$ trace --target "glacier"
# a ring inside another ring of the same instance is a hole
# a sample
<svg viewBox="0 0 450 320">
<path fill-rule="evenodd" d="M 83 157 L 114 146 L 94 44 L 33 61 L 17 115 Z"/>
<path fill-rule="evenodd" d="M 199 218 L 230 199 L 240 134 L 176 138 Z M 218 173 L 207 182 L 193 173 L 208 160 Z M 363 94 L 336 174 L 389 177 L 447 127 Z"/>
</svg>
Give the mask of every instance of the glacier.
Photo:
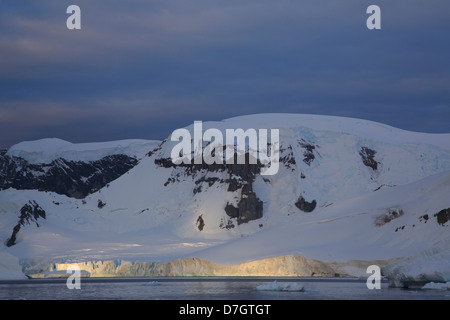
<svg viewBox="0 0 450 320">
<path fill-rule="evenodd" d="M 383 267 L 382 272 L 390 282 L 391 286 L 398 287 L 415 287 L 423 285 L 425 289 L 438 287 L 442 288 L 446 283 L 450 282 L 450 237 L 438 242 L 431 247 L 420 251 L 412 255 L 391 263 Z"/>
<path fill-rule="evenodd" d="M 45 190 L 8 188 L 0 191 L 0 238 L 5 245 L 19 221 L 20 209 L 32 200 L 46 212 L 45 217 L 24 223 L 16 234 L 15 244 L 1 249 L 17 259 L 22 269 L 20 276 L 55 272 L 69 263 L 76 263 L 92 276 L 187 275 L 233 275 L 244 274 L 304 276 L 363 276 L 368 265 L 376 263 L 382 267 L 387 277 L 393 277 L 389 270 L 399 275 L 403 269 L 390 267 L 401 261 L 408 265 L 408 258 L 446 242 L 450 234 L 445 212 L 450 206 L 450 134 L 431 134 L 406 131 L 366 120 L 337 117 L 294 114 L 258 114 L 202 123 L 204 128 L 280 129 L 280 169 L 275 176 L 262 176 L 256 166 L 175 166 L 169 160 L 174 143 L 168 138 L 162 141 L 126 140 L 115 142 L 75 144 L 54 138 L 16 144 L 5 153 L 37 165 L 58 159 L 89 162 L 112 154 L 133 156 L 138 160 L 122 175 L 80 198 Z M 445 265 L 449 258 L 444 254 L 436 257 L 434 265 Z M 415 259 L 427 261 L 428 254 Z M 194 130 L 192 124 L 185 129 Z"/>
</svg>

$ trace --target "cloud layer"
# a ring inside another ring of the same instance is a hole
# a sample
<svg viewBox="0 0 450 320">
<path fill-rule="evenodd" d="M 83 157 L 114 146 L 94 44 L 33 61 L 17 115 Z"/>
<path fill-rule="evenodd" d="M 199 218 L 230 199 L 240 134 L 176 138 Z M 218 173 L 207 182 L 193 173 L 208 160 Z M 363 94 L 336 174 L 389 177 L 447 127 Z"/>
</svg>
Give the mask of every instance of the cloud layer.
<svg viewBox="0 0 450 320">
<path fill-rule="evenodd" d="M 53 136 L 75 142 L 135 138 L 163 139 L 174 129 L 191 123 L 195 120 L 217 120 L 242 114 L 269 112 L 285 112 L 327 114 L 363 118 L 382 122 L 408 130 L 432 132 L 450 132 L 450 45 L 446 39 L 450 26 L 448 1 L 434 0 L 425 2 L 417 0 L 376 1 L 382 11 L 382 29 L 370 31 L 366 28 L 366 8 L 373 2 L 356 0 L 342 2 L 330 0 L 316 1 L 223 0 L 77 1 L 81 9 L 81 30 L 67 30 L 66 25 L 68 1 L 44 0 L 30 4 L 9 0 L 0 1 L 0 147 L 8 147 L 20 141 Z"/>
</svg>

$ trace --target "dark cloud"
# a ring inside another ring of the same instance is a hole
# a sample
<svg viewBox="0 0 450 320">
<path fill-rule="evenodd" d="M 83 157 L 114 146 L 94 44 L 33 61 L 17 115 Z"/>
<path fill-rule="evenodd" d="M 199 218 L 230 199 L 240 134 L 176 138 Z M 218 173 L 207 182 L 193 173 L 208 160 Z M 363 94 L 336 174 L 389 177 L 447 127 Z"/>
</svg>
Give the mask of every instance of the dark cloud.
<svg viewBox="0 0 450 320">
<path fill-rule="evenodd" d="M 226 0 L 76 1 L 82 11 L 82 31 L 69 31 L 66 27 L 66 8 L 72 2 L 45 0 L 31 3 L 3 0 L 0 4 L 0 147 L 7 147 L 20 141 L 53 136 L 75 142 L 135 138 L 163 139 L 175 128 L 187 125 L 196 120 L 217 120 L 237 115 L 266 112 L 290 112 L 338 115 L 368 119 L 415 131 L 450 132 L 450 44 L 445 37 L 450 26 L 448 1 L 434 0 L 425 2 L 417 0 L 376 1 L 382 10 L 382 30 L 369 31 L 364 24 L 368 16 L 365 11 L 372 1 L 349 0 L 344 2 L 331 0 L 313 1 Z"/>
</svg>

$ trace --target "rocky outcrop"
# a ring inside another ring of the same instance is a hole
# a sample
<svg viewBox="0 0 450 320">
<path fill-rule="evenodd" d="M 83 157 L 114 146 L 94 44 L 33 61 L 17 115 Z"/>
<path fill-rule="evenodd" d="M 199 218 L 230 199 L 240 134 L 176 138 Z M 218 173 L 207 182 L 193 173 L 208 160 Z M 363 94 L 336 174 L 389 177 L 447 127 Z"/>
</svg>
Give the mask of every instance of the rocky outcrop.
<svg viewBox="0 0 450 320">
<path fill-rule="evenodd" d="M 371 168 L 375 171 L 378 169 L 378 162 L 374 159 L 376 152 L 376 151 L 371 149 L 367 147 L 361 147 L 359 154 L 361 157 L 364 165 Z"/>
<path fill-rule="evenodd" d="M 178 164 L 174 164 L 170 158 L 155 158 L 154 163 L 160 167 L 173 169 L 171 175 L 164 185 L 166 186 L 172 183 L 178 182 L 187 177 L 191 177 L 194 181 L 196 185 L 206 182 L 211 186 L 216 182 L 224 183 L 228 183 L 229 185 L 228 191 L 235 191 L 241 188 L 244 184 L 253 182 L 256 175 L 260 173 L 262 165 L 259 161 L 255 164 L 250 163 L 248 153 L 245 154 L 245 164 L 237 164 L 237 157 L 235 154 L 235 160 L 233 164 L 227 163 L 220 164 L 214 163 L 209 165 L 203 162 L 200 164 L 195 164 L 193 159 L 189 164 L 182 163 Z M 228 178 L 221 179 L 214 177 L 208 177 L 208 173 L 225 173 Z M 200 190 L 196 192 L 201 192 L 201 188 Z"/>
<path fill-rule="evenodd" d="M 317 202 L 316 204 L 316 200 L 309 202 L 304 199 L 301 195 L 295 204 L 295 205 L 297 208 L 305 212 L 311 212 L 315 209 Z"/>
<path fill-rule="evenodd" d="M 196 224 L 199 231 L 202 231 L 205 225 L 204 220 L 201 214 L 197 219 Z"/>
<path fill-rule="evenodd" d="M 280 157 L 279 161 L 288 169 L 295 172 L 297 163 L 295 157 L 293 153 L 293 149 L 291 145 L 289 145 L 286 150 L 282 147 L 280 147 Z"/>
<path fill-rule="evenodd" d="M 33 200 L 24 205 L 20 210 L 19 222 L 13 229 L 12 235 L 6 242 L 6 247 L 10 247 L 16 244 L 17 235 L 22 226 L 29 225 L 34 222 L 36 225 L 36 227 L 40 227 L 38 221 L 40 218 L 45 219 L 46 217 L 46 212 Z"/>
<path fill-rule="evenodd" d="M 450 222 L 450 208 L 448 208 L 440 211 L 434 215 L 437 219 L 438 224 L 442 226 L 444 226 L 449 220 Z"/>
<path fill-rule="evenodd" d="M 125 173 L 137 164 L 138 160 L 132 157 L 125 155 L 112 155 L 104 157 L 99 160 L 89 162 L 75 161 L 71 161 L 60 158 L 54 160 L 50 163 L 36 164 L 27 162 L 24 158 L 6 155 L 3 151 L 0 155 L 0 189 L 14 188 L 20 190 L 32 190 L 49 191 L 75 198 L 82 198 L 102 188 Z"/>
<path fill-rule="evenodd" d="M 375 220 L 375 225 L 379 227 L 384 225 L 387 223 L 391 222 L 391 221 L 400 217 L 404 215 L 404 211 L 402 209 L 398 209 L 394 208 L 392 209 L 388 209 L 388 212 L 382 215 L 378 216 Z"/>
<path fill-rule="evenodd" d="M 195 164 L 192 159 L 191 164 L 183 164 L 176 165 L 168 158 L 155 158 L 154 163 L 159 166 L 166 168 L 173 168 L 171 175 L 163 186 L 168 186 L 169 184 L 178 182 L 187 177 L 191 177 L 194 181 L 195 185 L 193 192 L 194 195 L 203 191 L 203 186 L 210 187 L 216 183 L 224 183 L 228 184 L 227 191 L 232 192 L 241 191 L 241 199 L 237 202 L 237 206 L 229 203 L 224 208 L 225 213 L 232 219 L 236 219 L 237 225 L 264 217 L 263 216 L 263 203 L 257 196 L 252 187 L 254 181 L 257 174 L 259 174 L 262 166 L 259 162 L 255 164 L 250 163 L 249 159 L 250 155 L 245 153 L 245 164 L 237 164 L 236 158 L 233 164 L 214 164 L 208 165 L 204 163 L 200 164 Z M 230 229 L 235 225 L 229 221 L 219 227 Z M 197 221 L 197 225 L 200 232 L 204 226 L 203 219 Z M 215 176 L 209 176 L 210 173 L 223 173 L 222 178 Z"/>
<path fill-rule="evenodd" d="M 236 207 L 229 203 L 225 207 L 225 211 L 229 217 L 236 220 L 238 224 L 246 223 L 250 221 L 259 219 L 263 217 L 263 203 L 256 195 L 253 191 L 251 184 L 245 184 L 242 188 L 241 198 L 238 203 Z"/>
<path fill-rule="evenodd" d="M 303 139 L 301 139 L 298 141 L 298 145 L 304 150 L 303 153 L 304 159 L 303 157 L 303 162 L 310 166 L 313 161 L 315 158 L 314 151 L 316 148 L 316 146 L 311 143 L 310 143 Z"/>
</svg>

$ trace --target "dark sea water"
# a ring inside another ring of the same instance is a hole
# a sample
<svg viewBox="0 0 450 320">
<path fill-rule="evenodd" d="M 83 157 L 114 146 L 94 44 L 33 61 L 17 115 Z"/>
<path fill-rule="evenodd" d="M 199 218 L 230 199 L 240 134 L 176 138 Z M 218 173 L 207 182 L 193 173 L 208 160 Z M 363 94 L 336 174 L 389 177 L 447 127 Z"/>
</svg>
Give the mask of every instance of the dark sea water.
<svg viewBox="0 0 450 320">
<path fill-rule="evenodd" d="M 397 288 L 390 288 L 387 282 L 382 282 L 381 289 L 368 290 L 365 281 L 354 279 L 316 278 L 216 278 L 212 277 L 201 278 L 182 277 L 184 278 L 81 278 L 80 289 L 68 289 L 65 279 L 39 279 L 0 281 L 0 300 L 7 300 L 385 300 L 450 300 L 450 290 L 412 290 Z M 278 285 L 290 285 L 296 288 L 303 286 L 303 291 L 288 291 L 258 290 L 259 286 L 273 284 L 276 279 Z"/>
</svg>

